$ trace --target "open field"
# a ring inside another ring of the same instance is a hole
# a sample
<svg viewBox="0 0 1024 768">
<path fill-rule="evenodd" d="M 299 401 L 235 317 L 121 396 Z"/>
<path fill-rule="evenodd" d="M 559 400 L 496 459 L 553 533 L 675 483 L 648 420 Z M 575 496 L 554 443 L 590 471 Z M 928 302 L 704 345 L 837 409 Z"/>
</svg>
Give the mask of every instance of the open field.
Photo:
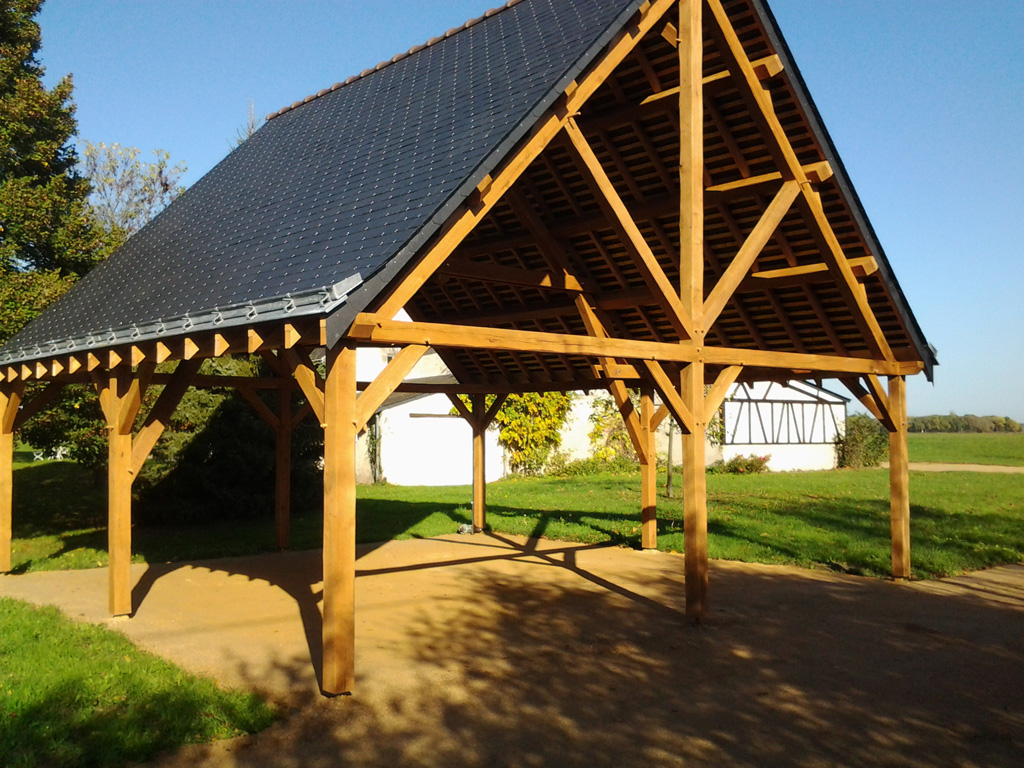
<svg viewBox="0 0 1024 768">
<path fill-rule="evenodd" d="M 889 573 L 888 473 L 884 469 L 764 475 L 709 475 L 709 553 L 712 558 L 795 565 L 877 576 Z M 914 574 L 927 579 L 1024 559 L 1024 475 L 912 473 L 912 533 Z M 589 543 L 610 542 L 635 547 L 639 545 L 639 476 L 634 474 L 564 478 L 507 479 L 488 486 L 489 525 L 498 532 Z M 103 493 L 91 489 L 91 478 L 72 462 L 54 462 L 23 465 L 16 472 L 13 555 L 15 572 L 101 566 L 106 563 Z M 357 532 L 361 543 L 449 534 L 470 520 L 468 487 L 360 487 Z M 216 521 L 188 527 L 136 527 L 133 531 L 134 561 L 156 563 L 269 552 L 275 549 L 271 520 L 261 521 Z M 683 547 L 682 499 L 666 499 L 662 493 L 659 503 L 659 547 L 680 552 Z M 318 548 L 323 524 L 318 511 L 298 511 L 293 518 L 292 549 Z"/>
<path fill-rule="evenodd" d="M 910 461 L 918 462 L 965 464 L 986 464 L 1010 466 L 1024 466 L 1024 433 L 992 433 L 986 434 L 964 433 L 912 433 L 908 436 Z"/>
</svg>

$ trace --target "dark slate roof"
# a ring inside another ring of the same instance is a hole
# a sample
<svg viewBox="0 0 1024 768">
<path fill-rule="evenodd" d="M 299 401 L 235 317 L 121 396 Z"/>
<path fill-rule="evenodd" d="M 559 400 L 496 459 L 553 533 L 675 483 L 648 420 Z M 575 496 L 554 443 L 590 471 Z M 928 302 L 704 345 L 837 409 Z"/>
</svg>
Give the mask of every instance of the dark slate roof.
<svg viewBox="0 0 1024 768">
<path fill-rule="evenodd" d="M 414 53 L 278 114 L 48 310 L 0 350 L 0 362 L 13 363 L 73 351 L 302 315 L 325 314 L 348 302 L 368 303 L 384 283 L 383 268 L 391 277 L 434 232 L 602 49 L 643 0 L 522 0 Z"/>
</svg>

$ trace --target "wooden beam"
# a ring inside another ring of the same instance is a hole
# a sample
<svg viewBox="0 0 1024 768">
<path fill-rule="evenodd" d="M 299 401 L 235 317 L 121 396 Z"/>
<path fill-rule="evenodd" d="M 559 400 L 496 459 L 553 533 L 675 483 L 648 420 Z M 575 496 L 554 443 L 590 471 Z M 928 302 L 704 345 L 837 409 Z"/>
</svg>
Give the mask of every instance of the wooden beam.
<svg viewBox="0 0 1024 768">
<path fill-rule="evenodd" d="M 483 531 L 486 527 L 486 482 L 485 459 L 485 437 L 486 429 L 483 424 L 486 413 L 485 396 L 481 394 L 471 395 L 473 420 L 471 421 L 473 446 L 473 494 L 472 523 L 474 532 Z"/>
<path fill-rule="evenodd" d="M 277 393 L 276 425 L 272 425 L 275 433 L 275 532 L 277 548 L 285 551 L 290 547 L 291 475 L 292 456 L 291 445 L 293 426 L 291 411 L 291 390 L 282 387 Z"/>
<path fill-rule="evenodd" d="M 321 424 L 325 422 L 324 381 L 309 358 L 308 354 L 303 355 L 295 350 L 282 350 L 280 359 L 289 366 L 306 398 Z"/>
<path fill-rule="evenodd" d="M 753 272 L 741 284 L 737 291 L 764 290 L 807 285 L 826 281 L 831 279 L 829 264 L 821 263 Z M 854 276 L 862 280 L 878 271 L 877 261 L 872 257 L 860 257 L 848 260 Z"/>
<path fill-rule="evenodd" d="M 761 187 L 770 186 L 777 186 L 784 178 L 782 172 L 773 172 L 757 175 L 705 187 L 705 193 L 716 197 L 716 199 L 727 198 L 742 193 L 759 194 Z M 834 172 L 830 164 L 826 160 L 815 163 L 804 165 L 803 170 L 808 180 L 814 183 L 821 183 L 832 177 Z"/>
<path fill-rule="evenodd" d="M 780 74 L 784 68 L 779 56 L 771 55 L 751 62 L 761 80 L 767 80 Z M 675 87 L 650 95 L 640 103 L 644 106 L 680 94 L 682 88 Z M 726 80 L 731 76 L 729 70 L 723 70 L 701 78 L 701 83 L 703 87 Z M 675 44 L 678 45 L 678 37 Z"/>
<path fill-rule="evenodd" d="M 705 436 L 706 424 L 703 420 L 705 406 L 703 394 L 704 384 L 704 364 L 696 362 L 683 369 L 681 398 L 691 412 L 701 414 L 700 421 L 695 421 L 691 430 L 682 434 L 683 469 L 684 555 L 686 607 L 687 618 L 699 622 L 706 618 L 708 611 L 708 570 Z"/>
<path fill-rule="evenodd" d="M 870 374 L 864 377 L 865 382 L 867 383 L 868 389 L 881 412 L 883 417 L 881 421 L 888 431 L 894 431 L 897 427 L 897 418 L 890 408 L 890 403 L 884 386 L 876 375 Z"/>
<path fill-rule="evenodd" d="M 678 102 L 680 133 L 680 180 L 679 225 L 680 230 L 679 265 L 680 274 L 679 295 L 685 314 L 692 319 L 694 343 L 701 347 L 711 322 L 705 320 L 704 297 L 704 141 L 703 48 L 703 6 L 699 0 L 689 0 L 679 4 L 679 38 L 678 55 L 680 75 L 680 90 Z"/>
<path fill-rule="evenodd" d="M 494 400 L 491 405 L 483 416 L 482 424 L 484 429 L 488 429 L 493 422 L 501 408 L 509 397 L 507 393 L 496 395 Z"/>
<path fill-rule="evenodd" d="M 132 447 L 131 422 L 126 423 L 126 414 L 131 411 L 129 390 L 131 386 L 129 374 L 123 371 L 110 371 L 100 378 L 99 390 L 100 402 L 107 422 L 108 444 L 108 547 L 109 569 L 109 609 L 112 616 L 132 614 L 131 579 L 131 525 Z"/>
<path fill-rule="evenodd" d="M 558 275 L 541 270 L 519 269 L 493 264 L 452 259 L 437 271 L 438 278 L 451 277 L 463 278 L 485 282 L 565 292 L 578 292 L 584 290 L 578 281 L 570 275 Z"/>
<path fill-rule="evenodd" d="M 656 431 L 667 417 L 671 414 L 670 410 L 663 402 L 657 410 L 652 418 L 652 429 Z"/>
<path fill-rule="evenodd" d="M 451 401 L 461 417 L 472 425 L 475 418 L 473 413 L 470 409 L 456 393 L 452 392 L 446 392 L 447 397 Z"/>
<path fill-rule="evenodd" d="M 24 387 L 20 384 L 8 384 L 0 390 L 0 573 L 10 572 L 12 566 L 13 498 L 13 469 L 15 425 Z"/>
<path fill-rule="evenodd" d="M 676 386 L 658 362 L 652 361 L 645 361 L 645 365 L 665 405 L 672 414 L 683 433 L 687 433 L 696 427 L 697 422 L 687 403 L 682 399 Z"/>
<path fill-rule="evenodd" d="M 888 401 L 878 379 L 874 377 L 874 385 L 865 386 L 857 377 L 841 377 L 840 380 L 856 399 L 890 432 L 896 429 L 895 422 L 891 419 Z M 884 401 L 877 399 L 880 395 Z"/>
<path fill-rule="evenodd" d="M 377 311 L 383 318 L 392 319 L 408 302 L 437 269 L 505 194 L 532 163 L 562 130 L 571 115 L 577 114 L 587 101 L 674 4 L 675 0 L 654 0 L 641 12 L 636 24 L 618 34 L 608 47 L 602 58 L 593 64 L 584 78 L 571 84 L 557 106 L 540 119 L 531 133 L 510 156 L 501 168 L 493 172 L 479 189 L 475 199 L 460 208 L 449 220 L 434 242 L 389 292 Z"/>
<path fill-rule="evenodd" d="M 737 253 L 704 304 L 704 322 L 708 328 L 713 325 L 749 271 L 800 193 L 799 183 L 788 180 L 781 188 Z"/>
<path fill-rule="evenodd" d="M 411 371 L 427 351 L 428 347 L 424 345 L 409 345 L 401 349 L 367 389 L 358 397 L 356 414 L 356 427 L 357 433 L 362 431 L 369 420 Z"/>
<path fill-rule="evenodd" d="M 904 377 L 897 376 L 889 378 L 889 398 L 895 429 L 890 432 L 890 498 L 892 553 L 892 574 L 894 578 L 908 579 L 912 576 L 911 565 L 909 474 L 909 464 L 907 438 L 906 382 Z"/>
<path fill-rule="evenodd" d="M 705 396 L 704 424 L 711 422 L 727 396 L 730 389 L 735 383 L 743 369 L 739 366 L 731 366 L 722 370 Z"/>
<path fill-rule="evenodd" d="M 16 416 L 12 429 L 16 431 L 20 430 L 27 422 L 53 401 L 66 385 L 62 382 L 50 382 L 43 391 L 39 393 L 29 401 L 21 406 L 20 410 L 17 410 Z"/>
<path fill-rule="evenodd" d="M 583 169 L 587 171 L 597 193 L 598 201 L 607 211 L 609 222 L 618 233 L 622 243 L 634 257 L 635 264 L 651 291 L 654 298 L 666 313 L 668 319 L 681 338 L 691 338 L 693 334 L 693 324 L 690 316 L 629 212 L 575 121 L 570 118 L 564 128 Z"/>
<path fill-rule="evenodd" d="M 254 389 L 239 386 L 236 390 L 261 418 L 275 433 L 279 430 L 280 424 L 279 416 L 267 406 Z M 290 396 L 290 391 L 285 389 L 279 389 L 278 392 L 286 394 Z"/>
<path fill-rule="evenodd" d="M 354 685 L 355 658 L 355 533 L 356 495 L 355 491 L 356 349 L 340 345 L 328 351 L 328 369 L 324 392 L 324 497 L 322 689 L 325 694 L 334 695 L 351 692 Z"/>
<path fill-rule="evenodd" d="M 142 467 L 165 428 L 201 364 L 200 360 L 180 361 L 147 417 L 144 424 L 135 437 L 131 449 L 130 474 L 132 481 L 137 477 Z"/>
<path fill-rule="evenodd" d="M 385 320 L 369 314 L 358 315 L 353 327 L 356 340 L 388 345 L 423 344 L 436 347 L 518 351 L 539 354 L 552 354 L 623 358 L 629 360 L 659 360 L 665 362 L 692 362 L 702 357 L 707 364 L 818 371 L 824 374 L 842 374 L 912 375 L 924 369 L 921 361 L 889 362 L 872 359 L 705 346 L 698 351 L 694 344 L 653 342 L 611 338 L 601 339 L 569 334 L 559 334 L 429 323 L 419 323 Z"/>
<path fill-rule="evenodd" d="M 653 392 L 649 385 L 641 388 L 641 402 L 639 422 L 640 440 L 644 450 L 638 453 L 641 469 L 641 545 L 643 549 L 657 549 L 657 487 L 656 428 L 653 422 L 654 413 Z"/>
<path fill-rule="evenodd" d="M 888 361 L 895 361 L 895 357 L 869 303 L 865 289 L 857 280 L 844 251 L 827 219 L 818 193 L 806 186 L 802 190 L 802 195 L 798 200 L 798 204 L 815 225 L 810 227 L 812 236 L 817 240 L 839 290 L 849 306 L 854 319 L 860 329 L 882 358 Z"/>
</svg>

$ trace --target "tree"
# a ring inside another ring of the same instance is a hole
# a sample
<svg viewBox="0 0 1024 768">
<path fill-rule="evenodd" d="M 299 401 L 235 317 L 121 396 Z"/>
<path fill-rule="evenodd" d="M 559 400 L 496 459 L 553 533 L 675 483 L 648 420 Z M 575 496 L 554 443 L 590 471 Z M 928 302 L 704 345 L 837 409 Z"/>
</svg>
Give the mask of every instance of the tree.
<svg viewBox="0 0 1024 768">
<path fill-rule="evenodd" d="M 35 19 L 43 0 L 10 0 L 0 6 L 0 271 L 58 270 L 63 274 L 82 274 L 111 250 L 102 230 L 95 226 L 87 204 L 89 184 L 76 170 L 78 157 L 70 140 L 76 129 L 72 76 L 66 76 L 51 90 L 46 89 L 41 80 L 44 70 L 36 58 L 41 44 L 40 29 Z"/>
<path fill-rule="evenodd" d="M 139 158 L 140 150 L 134 147 L 123 147 L 117 143 L 109 144 L 84 141 L 81 169 L 92 185 L 89 203 L 96 220 L 108 234 L 111 241 L 119 245 L 140 229 L 185 190 L 178 180 L 188 170 L 183 162 L 170 166 L 170 153 L 160 149 L 153 150 L 154 163 L 142 163 Z"/>
</svg>

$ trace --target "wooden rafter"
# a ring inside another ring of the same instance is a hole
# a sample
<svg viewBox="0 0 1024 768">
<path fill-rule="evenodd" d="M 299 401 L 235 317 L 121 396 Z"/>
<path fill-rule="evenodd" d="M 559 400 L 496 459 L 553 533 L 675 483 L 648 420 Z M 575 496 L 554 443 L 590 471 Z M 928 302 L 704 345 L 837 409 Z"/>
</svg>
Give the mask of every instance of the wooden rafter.
<svg viewBox="0 0 1024 768">
<path fill-rule="evenodd" d="M 713 325 L 726 305 L 749 272 L 754 263 L 799 194 L 799 185 L 794 181 L 785 182 L 714 288 L 704 304 L 704 321 L 708 327 Z"/>
<path fill-rule="evenodd" d="M 599 202 L 606 210 L 609 222 L 618 233 L 623 245 L 629 249 L 656 302 L 663 308 L 676 331 L 683 338 L 691 338 L 693 334 L 693 322 L 668 278 L 600 163 L 582 132 L 573 120 L 569 119 L 565 126 L 565 131 L 581 165 L 589 174 L 588 181 L 592 183 Z"/>
</svg>

